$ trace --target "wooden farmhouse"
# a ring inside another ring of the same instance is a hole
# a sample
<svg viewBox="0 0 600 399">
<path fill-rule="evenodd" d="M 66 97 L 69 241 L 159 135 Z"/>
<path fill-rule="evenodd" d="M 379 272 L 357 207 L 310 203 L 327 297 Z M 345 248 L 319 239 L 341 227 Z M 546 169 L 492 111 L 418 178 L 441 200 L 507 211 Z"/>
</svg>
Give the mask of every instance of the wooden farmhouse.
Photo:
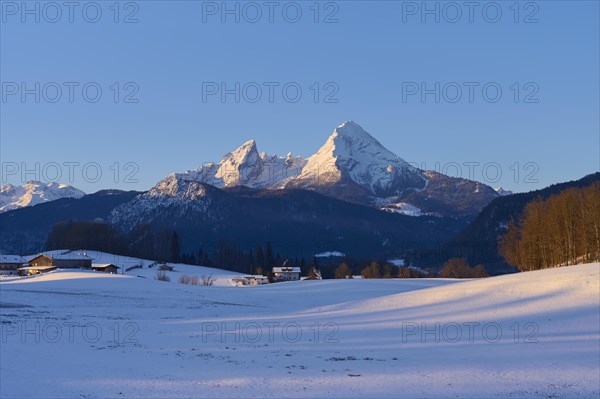
<svg viewBox="0 0 600 399">
<path fill-rule="evenodd" d="M 70 253 L 52 256 L 44 255 L 38 255 L 28 260 L 27 264 L 22 264 L 17 270 L 19 275 L 33 275 L 54 270 L 58 268 L 67 269 L 92 269 L 92 258 L 81 254 Z"/>
</svg>

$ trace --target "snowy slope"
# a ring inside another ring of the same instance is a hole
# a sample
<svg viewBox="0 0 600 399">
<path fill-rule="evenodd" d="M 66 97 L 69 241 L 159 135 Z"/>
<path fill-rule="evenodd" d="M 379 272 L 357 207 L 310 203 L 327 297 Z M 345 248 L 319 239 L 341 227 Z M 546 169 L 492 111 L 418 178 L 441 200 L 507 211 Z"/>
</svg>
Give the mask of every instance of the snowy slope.
<svg viewBox="0 0 600 399">
<path fill-rule="evenodd" d="M 600 316 L 600 263 L 476 280 L 338 280 L 293 282 L 257 287 L 203 287 L 164 283 L 149 279 L 93 273 L 65 272 L 7 282 L 1 284 L 2 350 L 0 397 L 404 397 L 417 398 L 463 397 L 476 398 L 590 398 L 599 396 Z M 40 322 L 39 343 L 33 333 L 21 335 L 21 328 L 33 329 Z M 23 383 L 23 376 L 35 375 L 35 383 Z M 65 324 L 74 325 L 71 337 Z"/>
<path fill-rule="evenodd" d="M 0 212 L 3 212 L 28 206 L 33 206 L 45 202 L 52 201 L 63 198 L 80 198 L 84 196 L 84 192 L 76 188 L 66 184 L 54 183 L 45 184 L 38 181 L 29 181 L 21 186 L 15 186 L 11 184 L 5 184 L 0 186 Z"/>
<path fill-rule="evenodd" d="M 150 219 L 160 214 L 160 210 L 175 205 L 179 207 L 179 217 L 186 219 L 194 212 L 200 212 L 210 217 L 209 210 L 212 200 L 208 193 L 216 189 L 197 180 L 192 176 L 175 174 L 171 174 L 150 190 L 135 197 L 127 203 L 119 205 L 111 212 L 110 222 L 128 231 L 141 221 Z M 163 223 L 173 222 L 173 219 L 166 218 Z"/>
<path fill-rule="evenodd" d="M 413 216 L 417 217 L 422 215 L 421 209 L 418 208 L 406 203 L 401 202 L 397 203 L 387 204 L 380 209 L 390 212 L 398 213 L 409 216 Z"/>
</svg>

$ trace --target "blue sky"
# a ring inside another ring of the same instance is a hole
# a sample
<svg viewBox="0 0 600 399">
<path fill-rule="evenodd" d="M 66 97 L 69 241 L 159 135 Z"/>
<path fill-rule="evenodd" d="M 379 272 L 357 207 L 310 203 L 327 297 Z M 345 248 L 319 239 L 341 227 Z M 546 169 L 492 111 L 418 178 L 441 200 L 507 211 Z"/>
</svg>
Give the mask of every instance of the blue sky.
<svg viewBox="0 0 600 399">
<path fill-rule="evenodd" d="M 427 2 L 429 8 L 439 7 L 439 22 L 434 14 L 423 14 L 422 2 L 363 1 L 315 2 L 273 2 L 272 23 L 265 3 L 226 2 L 229 9 L 239 8 L 238 23 L 235 14 L 223 14 L 223 2 L 179 1 L 120 2 L 117 13 L 113 2 L 77 2 L 70 22 L 69 10 L 63 7 L 59 17 L 52 2 L 27 2 L 33 14 L 23 11 L 21 2 L 1 2 L 0 77 L 2 82 L 0 151 L 3 184 L 40 177 L 44 181 L 59 178 L 89 192 L 110 188 L 146 190 L 172 171 L 184 171 L 215 160 L 253 137 L 262 151 L 284 155 L 290 151 L 306 157 L 315 152 L 338 124 L 352 118 L 396 154 L 417 165 L 519 191 L 527 191 L 589 174 L 600 169 L 599 82 L 599 2 L 587 1 L 500 2 L 479 2 L 469 22 L 469 10 L 459 3 Z M 233 95 L 210 94 L 207 89 L 235 88 L 239 82 L 239 103 Z M 101 88 L 103 94 L 95 103 L 95 89 Z M 434 91 L 421 98 L 422 87 Z M 272 102 L 269 98 L 269 86 L 274 88 Z M 74 88 L 71 103 L 68 87 Z M 471 102 L 468 87 L 474 87 Z M 23 97 L 23 88 L 32 92 Z"/>
</svg>

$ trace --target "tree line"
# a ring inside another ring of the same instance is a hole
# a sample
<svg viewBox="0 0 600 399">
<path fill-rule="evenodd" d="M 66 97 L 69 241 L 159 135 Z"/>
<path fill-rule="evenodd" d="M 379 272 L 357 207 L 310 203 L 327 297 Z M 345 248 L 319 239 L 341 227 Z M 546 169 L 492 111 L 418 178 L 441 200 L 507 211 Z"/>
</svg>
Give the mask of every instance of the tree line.
<svg viewBox="0 0 600 399">
<path fill-rule="evenodd" d="M 45 250 L 62 249 L 76 250 L 81 249 L 95 250 L 130 257 L 152 260 L 162 263 L 181 263 L 214 267 L 242 273 L 269 275 L 275 266 L 282 266 L 284 262 L 293 267 L 300 267 L 304 276 L 308 275 L 312 267 L 318 269 L 318 260 L 314 256 L 312 259 L 300 258 L 289 259 L 275 250 L 271 243 L 258 244 L 252 249 L 247 250 L 243 249 L 235 242 L 226 239 L 222 239 L 215 243 L 199 243 L 197 251 L 183 251 L 180 234 L 176 230 L 164 229 L 153 230 L 150 225 L 138 225 L 132 231 L 125 233 L 110 224 L 98 221 L 68 221 L 55 224 L 48 235 L 44 248 Z"/>
<path fill-rule="evenodd" d="M 440 271 L 424 270 L 419 268 L 406 266 L 398 266 L 387 263 L 382 265 L 378 262 L 374 261 L 360 270 L 360 276 L 365 279 L 390 278 L 430 278 L 434 277 L 451 278 L 478 278 L 489 277 L 483 265 L 478 265 L 472 268 L 464 258 L 452 258 L 446 262 Z M 335 271 L 335 278 L 339 279 L 344 278 L 352 278 L 353 272 L 351 268 L 346 263 L 342 263 Z"/>
<path fill-rule="evenodd" d="M 515 220 L 511 220 L 508 225 L 506 233 L 501 235 L 498 243 L 500 252 L 509 265 L 518 267 L 520 271 L 529 271 L 591 262 L 600 260 L 600 181 L 587 187 L 567 189 L 546 199 L 535 199 L 527 204 L 522 214 Z"/>
<path fill-rule="evenodd" d="M 125 233 L 110 224 L 98 221 L 70 221 L 57 223 L 48 235 L 45 246 L 45 250 L 62 249 L 88 249 L 137 258 L 152 260 L 162 263 L 181 263 L 214 267 L 246 274 L 256 274 L 271 277 L 273 267 L 285 265 L 300 268 L 302 276 L 314 277 L 318 274 L 325 279 L 361 277 L 366 278 L 413 278 L 436 277 L 466 278 L 487 276 L 484 270 L 470 268 L 464 259 L 451 259 L 440 273 L 430 270 L 423 270 L 415 267 L 397 266 L 384 261 L 361 260 L 345 257 L 340 260 L 321 258 L 315 256 L 288 258 L 286 254 L 282 254 L 269 242 L 262 244 L 258 243 L 251 249 L 242 249 L 236 242 L 223 239 L 209 246 L 200 245 L 195 252 L 183 252 L 180 234 L 176 230 L 162 229 L 154 230 L 148 225 L 139 225 L 130 232 Z"/>
</svg>

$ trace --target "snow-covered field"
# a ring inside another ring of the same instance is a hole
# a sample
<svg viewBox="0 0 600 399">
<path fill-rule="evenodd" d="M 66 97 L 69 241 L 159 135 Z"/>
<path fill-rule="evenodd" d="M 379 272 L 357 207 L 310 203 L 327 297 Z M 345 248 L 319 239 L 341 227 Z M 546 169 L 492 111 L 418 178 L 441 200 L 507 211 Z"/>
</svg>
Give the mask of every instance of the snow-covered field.
<svg viewBox="0 0 600 399">
<path fill-rule="evenodd" d="M 27 397 L 138 397 L 406 397 L 591 398 L 600 396 L 600 263 L 475 280 L 337 280 L 292 282 L 255 287 L 233 287 L 225 283 L 229 272 L 219 271 L 224 283 L 212 287 L 179 285 L 174 273 L 171 284 L 148 278 L 77 271 L 58 271 L 30 278 L 4 279 L 0 284 L 1 338 L 0 369 L 0 396 L 4 398 Z M 129 272 L 153 277 L 154 270 L 146 268 Z M 180 266 L 181 272 L 192 273 L 194 266 Z M 216 269 L 197 270 L 202 274 Z"/>
</svg>

